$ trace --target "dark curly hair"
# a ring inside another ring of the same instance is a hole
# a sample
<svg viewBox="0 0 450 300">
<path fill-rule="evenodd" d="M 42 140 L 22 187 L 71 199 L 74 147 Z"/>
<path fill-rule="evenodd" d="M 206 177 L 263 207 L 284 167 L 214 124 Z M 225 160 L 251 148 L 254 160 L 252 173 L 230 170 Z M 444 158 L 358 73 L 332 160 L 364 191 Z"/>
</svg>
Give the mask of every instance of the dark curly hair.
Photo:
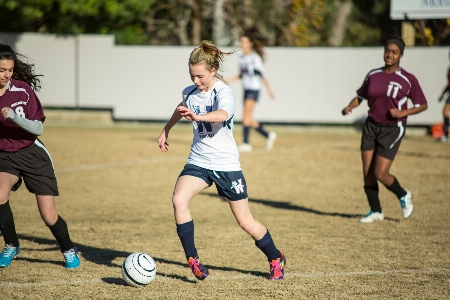
<svg viewBox="0 0 450 300">
<path fill-rule="evenodd" d="M 23 81 L 29 84 L 34 91 L 39 91 L 41 87 L 41 83 L 39 77 L 44 75 L 39 75 L 34 73 L 34 64 L 23 62 L 29 59 L 25 56 L 13 50 L 12 47 L 6 44 L 0 44 L 0 60 L 14 60 L 14 69 L 12 78 Z"/>
</svg>

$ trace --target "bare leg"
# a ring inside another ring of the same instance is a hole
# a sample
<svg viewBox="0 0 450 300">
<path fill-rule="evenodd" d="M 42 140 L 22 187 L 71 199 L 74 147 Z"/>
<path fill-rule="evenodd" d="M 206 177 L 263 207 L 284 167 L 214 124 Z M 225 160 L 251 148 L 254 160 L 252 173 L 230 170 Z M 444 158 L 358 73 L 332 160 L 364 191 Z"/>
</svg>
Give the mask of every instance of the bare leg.
<svg viewBox="0 0 450 300">
<path fill-rule="evenodd" d="M 254 219 L 251 212 L 249 207 L 248 198 L 243 200 L 233 201 L 227 200 L 234 215 L 237 221 L 241 228 L 245 231 L 256 241 L 262 239 L 267 232 L 267 228 L 261 223 Z"/>
<path fill-rule="evenodd" d="M 9 173 L 4 172 L 0 172 L 0 205 L 5 204 L 8 200 L 11 189 L 18 181 L 19 179 L 18 177 Z"/>
<path fill-rule="evenodd" d="M 361 154 L 363 165 L 364 185 L 367 186 L 373 186 L 377 184 L 377 181 L 374 172 L 375 157 L 375 153 L 374 150 L 362 150 Z"/>
<path fill-rule="evenodd" d="M 36 198 L 38 207 L 41 217 L 47 226 L 51 226 L 55 224 L 58 218 L 58 214 L 56 209 L 56 205 L 54 200 L 54 196 L 50 195 L 36 195 Z"/>
<path fill-rule="evenodd" d="M 257 102 L 252 99 L 245 99 L 244 104 L 244 110 L 243 121 L 243 125 L 247 127 L 257 128 L 259 127 L 259 123 L 255 120 L 254 121 L 253 114 L 254 108 Z"/>
<path fill-rule="evenodd" d="M 189 203 L 191 199 L 201 191 L 208 187 L 207 183 L 201 179 L 197 177 L 187 175 L 179 177 L 174 190 L 172 200 L 174 210 L 174 214 L 175 220 L 177 224 L 182 224 L 191 221 L 192 217 L 188 208 Z"/>
<path fill-rule="evenodd" d="M 394 181 L 394 176 L 389 173 L 391 165 L 392 165 L 393 161 L 389 159 L 377 155 L 376 157 L 374 169 L 375 178 L 381 182 L 387 187 L 392 185 Z"/>
</svg>

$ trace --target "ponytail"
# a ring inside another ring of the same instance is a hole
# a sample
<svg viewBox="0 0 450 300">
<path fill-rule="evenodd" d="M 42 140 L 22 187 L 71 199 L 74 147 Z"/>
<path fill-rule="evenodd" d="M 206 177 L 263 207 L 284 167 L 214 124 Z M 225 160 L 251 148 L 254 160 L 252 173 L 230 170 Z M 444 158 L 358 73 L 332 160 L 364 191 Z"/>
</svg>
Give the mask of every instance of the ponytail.
<svg viewBox="0 0 450 300">
<path fill-rule="evenodd" d="M 228 52 L 224 52 L 220 50 L 217 46 L 208 41 L 203 40 L 199 47 L 194 49 L 191 53 L 189 59 L 189 65 L 195 65 L 203 63 L 205 64 L 208 71 L 215 69 L 216 73 L 215 77 L 223 82 L 224 80 L 223 76 L 218 73 L 221 69 L 221 65 L 224 61 L 225 55 L 230 55 L 235 53 L 235 51 Z"/>
</svg>

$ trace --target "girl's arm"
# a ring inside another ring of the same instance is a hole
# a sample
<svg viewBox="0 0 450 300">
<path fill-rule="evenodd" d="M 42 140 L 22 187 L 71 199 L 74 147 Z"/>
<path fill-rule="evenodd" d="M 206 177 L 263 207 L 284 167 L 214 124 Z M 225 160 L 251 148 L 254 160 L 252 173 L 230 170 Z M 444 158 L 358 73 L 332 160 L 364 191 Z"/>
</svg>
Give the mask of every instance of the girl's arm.
<svg viewBox="0 0 450 300">
<path fill-rule="evenodd" d="M 442 100 L 444 97 L 445 93 L 449 91 L 448 88 L 448 86 L 446 86 L 442 92 L 439 98 L 438 97 L 438 102 L 442 101 Z"/>
<path fill-rule="evenodd" d="M 352 99 L 348 106 L 343 109 L 342 111 L 342 115 L 344 115 L 344 116 L 350 113 L 355 108 L 359 106 L 363 99 L 356 97 Z"/>
<path fill-rule="evenodd" d="M 229 78 L 230 79 L 226 79 L 224 80 L 228 83 L 232 83 L 240 80 L 241 77 L 238 75 L 237 76 Z"/>
<path fill-rule="evenodd" d="M 222 109 L 220 109 L 204 114 L 200 114 L 198 115 L 188 108 L 183 106 L 179 106 L 178 108 L 177 106 L 177 111 L 181 116 L 186 118 L 188 120 L 193 121 L 197 121 L 212 122 L 214 123 L 226 121 L 228 118 L 228 112 Z"/>
<path fill-rule="evenodd" d="M 268 91 L 270 98 L 273 99 L 275 98 L 275 96 L 269 84 L 268 80 L 264 77 L 262 77 L 262 80 L 264 84 Z"/>
<path fill-rule="evenodd" d="M 170 119 L 165 126 L 162 131 L 158 139 L 158 144 L 160 149 L 163 153 L 168 151 L 167 145 L 168 147 L 169 145 L 167 142 L 167 140 L 169 132 L 174 125 L 182 118 L 182 116 L 178 111 L 178 107 L 182 107 L 182 103 L 179 104 L 181 105 L 177 107 L 174 112 Z"/>
<path fill-rule="evenodd" d="M 41 121 L 27 119 L 16 114 L 13 109 L 10 109 L 9 107 L 6 107 L 2 108 L 1 113 L 6 120 L 7 118 L 11 120 L 26 131 L 34 135 L 38 136 L 42 135 L 43 131 L 43 125 Z"/>
<path fill-rule="evenodd" d="M 413 107 L 409 109 L 403 110 L 401 110 L 401 111 L 396 108 L 392 108 L 390 111 L 390 114 L 395 118 L 403 118 L 408 116 L 411 115 L 417 114 L 427 109 L 428 108 L 428 104 L 424 104 L 417 107 Z"/>
</svg>

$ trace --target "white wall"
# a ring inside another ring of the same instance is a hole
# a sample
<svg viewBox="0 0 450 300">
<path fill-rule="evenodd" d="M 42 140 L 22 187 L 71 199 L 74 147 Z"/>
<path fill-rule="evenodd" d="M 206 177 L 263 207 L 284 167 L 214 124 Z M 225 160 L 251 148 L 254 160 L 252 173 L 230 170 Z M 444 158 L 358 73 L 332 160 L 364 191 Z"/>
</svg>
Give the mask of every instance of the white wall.
<svg viewBox="0 0 450 300">
<path fill-rule="evenodd" d="M 10 42 L 21 52 L 33 59 L 39 72 L 44 74 L 42 91 L 38 95 L 44 106 L 53 107 L 112 108 L 116 119 L 167 120 L 181 99 L 181 92 L 184 87 L 191 84 L 187 64 L 189 54 L 194 47 L 164 46 L 118 46 L 114 44 L 114 37 L 109 35 L 83 35 L 76 37 L 62 37 L 29 33 L 14 35 L 0 33 L 0 42 Z M 266 47 L 266 74 L 277 98 L 271 101 L 264 89 L 255 113 L 260 121 L 306 123 L 351 123 L 364 118 L 368 108 L 365 103 L 355 110 L 351 116 L 342 117 L 340 111 L 352 99 L 368 71 L 383 65 L 383 47 L 359 48 L 300 48 Z M 433 124 L 440 121 L 442 104 L 437 104 L 437 97 L 445 86 L 447 70 L 449 63 L 449 49 L 445 47 L 416 47 L 406 49 L 401 64 L 406 70 L 416 75 L 429 101 L 429 108 L 426 112 L 409 118 L 409 124 Z M 227 78 L 238 74 L 237 54 L 226 60 L 223 75 Z M 237 101 L 236 120 L 241 120 L 242 108 L 242 92 L 240 83 L 232 83 Z"/>
</svg>

